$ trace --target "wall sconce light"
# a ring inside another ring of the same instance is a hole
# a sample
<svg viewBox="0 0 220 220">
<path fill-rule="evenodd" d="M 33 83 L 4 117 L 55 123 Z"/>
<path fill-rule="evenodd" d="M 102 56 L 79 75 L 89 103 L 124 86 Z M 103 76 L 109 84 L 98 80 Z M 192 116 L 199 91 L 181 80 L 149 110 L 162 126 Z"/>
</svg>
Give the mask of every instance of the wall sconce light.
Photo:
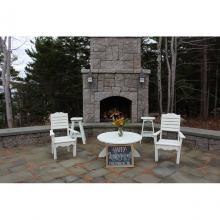
<svg viewBox="0 0 220 220">
<path fill-rule="evenodd" d="M 140 83 L 144 83 L 145 79 L 145 75 L 144 74 L 143 69 L 141 69 L 140 76 Z"/>
<path fill-rule="evenodd" d="M 88 83 L 92 83 L 93 81 L 91 70 L 90 71 L 88 74 Z"/>
</svg>

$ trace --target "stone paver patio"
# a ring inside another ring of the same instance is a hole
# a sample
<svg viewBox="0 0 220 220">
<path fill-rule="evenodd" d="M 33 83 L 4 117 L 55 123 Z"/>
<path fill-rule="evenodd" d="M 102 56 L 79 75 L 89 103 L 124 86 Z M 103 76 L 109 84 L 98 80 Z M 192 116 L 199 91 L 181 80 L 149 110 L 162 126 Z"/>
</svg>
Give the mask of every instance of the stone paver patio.
<svg viewBox="0 0 220 220">
<path fill-rule="evenodd" d="M 176 153 L 161 151 L 158 164 L 154 162 L 154 148 L 153 143 L 147 140 L 141 144 L 136 144 L 136 149 L 141 153 L 141 158 L 135 158 L 135 168 L 105 168 L 105 158 L 96 157 L 103 147 L 101 143 L 97 141 L 95 137 L 88 138 L 87 145 L 81 144 L 81 140 L 78 141 L 77 150 L 77 157 L 73 159 L 71 153 L 67 152 L 66 148 L 58 148 L 58 160 L 54 162 L 50 150 L 50 144 L 43 144 L 28 146 L 22 146 L 14 148 L 0 148 L 0 183 L 6 183 L 21 182 L 28 183 L 58 183 L 62 182 L 71 183 L 211 183 L 220 182 L 220 153 L 213 151 L 204 151 L 184 146 L 182 149 L 180 166 L 175 165 Z"/>
</svg>

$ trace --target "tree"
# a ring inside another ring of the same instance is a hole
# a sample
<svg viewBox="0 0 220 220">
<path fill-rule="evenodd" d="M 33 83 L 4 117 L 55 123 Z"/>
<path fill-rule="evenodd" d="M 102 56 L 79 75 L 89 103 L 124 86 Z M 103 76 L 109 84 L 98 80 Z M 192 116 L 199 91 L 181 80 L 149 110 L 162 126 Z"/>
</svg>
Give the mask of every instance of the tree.
<svg viewBox="0 0 220 220">
<path fill-rule="evenodd" d="M 89 43 L 88 38 L 82 37 L 59 37 L 55 38 L 49 37 L 37 37 L 33 43 L 36 49 L 29 49 L 25 52 L 34 60 L 28 64 L 25 71 L 27 75 L 25 79 L 20 79 L 20 82 L 16 86 L 18 93 L 15 98 L 23 102 L 19 105 L 23 116 L 23 123 L 27 124 L 44 123 L 50 113 L 57 112 L 68 112 L 70 116 L 82 115 L 82 77 L 81 70 L 83 67 L 88 68 L 89 62 Z"/>
<path fill-rule="evenodd" d="M 171 80 L 170 91 L 171 91 L 170 93 L 171 99 L 170 112 L 173 112 L 174 106 L 175 102 L 174 104 L 175 94 L 175 88 L 176 72 L 177 55 L 177 37 L 172 37 L 171 40 L 171 59 L 172 57 L 171 66 Z"/>
<path fill-rule="evenodd" d="M 158 96 L 159 108 L 159 112 L 161 115 L 163 111 L 162 102 L 162 91 L 161 76 L 161 59 L 162 55 L 160 54 L 162 54 L 161 50 L 162 42 L 162 37 L 159 37 L 159 41 L 157 45 L 157 50 L 158 54 L 157 61 L 158 62 L 157 73 L 158 89 Z"/>
<path fill-rule="evenodd" d="M 166 37 L 165 46 L 165 54 L 168 73 L 168 94 L 167 99 L 168 97 L 167 106 L 167 112 L 173 112 L 174 108 L 174 104 L 175 104 L 174 100 L 175 96 L 175 88 L 176 72 L 177 54 L 177 37 L 173 37 L 171 38 L 170 49 L 171 57 L 171 61 L 169 61 L 168 44 L 167 39 Z"/>
<path fill-rule="evenodd" d="M 196 109 L 196 113 L 200 115 L 200 118 L 207 119 L 210 114 L 212 109 L 215 108 L 215 103 L 218 104 L 218 94 L 218 90 L 215 92 L 216 85 L 218 85 L 219 81 L 218 77 L 216 77 L 216 73 L 218 66 L 219 62 L 220 50 L 220 38 L 212 37 L 186 37 L 181 39 L 182 54 L 181 52 L 179 56 L 182 60 L 181 69 L 184 67 L 187 72 L 185 74 L 185 78 L 189 76 L 188 82 L 192 82 L 184 87 L 187 89 L 192 89 L 191 96 L 187 98 L 192 100 L 191 106 Z"/>
<path fill-rule="evenodd" d="M 201 71 L 201 117 L 207 120 L 208 116 L 208 106 L 209 108 L 208 99 L 208 81 L 207 83 L 208 76 L 208 72 L 207 55 L 207 45 L 205 41 L 204 43 L 202 52 L 203 56 L 203 61 Z"/>
<path fill-rule="evenodd" d="M 167 36 L 165 39 L 165 56 L 167 68 L 168 76 L 167 82 L 168 80 L 167 91 L 167 112 L 171 111 L 170 110 L 171 102 L 171 88 L 170 90 L 171 86 L 171 70 L 169 61 L 168 52 L 168 47 Z"/>
<path fill-rule="evenodd" d="M 216 77 L 216 69 L 220 62 L 219 58 L 220 56 L 220 38 L 216 37 L 165 37 L 162 39 L 163 43 L 161 49 L 161 71 L 168 74 L 162 74 L 161 77 L 163 99 L 162 97 L 163 109 L 166 105 L 167 112 L 175 112 L 186 116 L 195 117 L 200 115 L 205 119 L 212 111 L 212 109 L 218 108 L 220 100 L 219 97 L 220 90 L 218 88 L 220 77 Z M 142 63 L 144 68 L 150 68 L 152 72 L 150 76 L 149 93 L 153 95 L 149 96 L 150 110 L 156 111 L 160 112 L 159 100 L 158 91 L 158 53 L 156 53 L 158 45 L 151 45 L 143 45 Z M 205 108 L 206 117 L 202 112 Z M 154 40 L 159 38 L 150 38 Z"/>
<path fill-rule="evenodd" d="M 0 48 L 3 54 L 3 63 L 1 64 L 2 74 L 2 83 L 4 90 L 5 101 L 6 107 L 6 114 L 8 127 L 11 128 L 13 127 L 13 120 L 12 105 L 10 87 L 10 80 L 11 62 L 11 37 L 5 37 L 4 40 L 1 36 L 0 39 Z M 8 43 L 5 42 L 8 41 Z"/>
<path fill-rule="evenodd" d="M 157 62 L 158 56 L 158 52 L 157 48 L 158 44 L 158 37 L 154 37 L 148 38 L 150 37 L 146 38 L 143 38 L 142 41 L 142 67 L 146 69 L 150 69 L 151 71 L 150 77 L 149 80 L 149 95 L 150 93 L 149 100 L 149 104 L 150 102 L 149 108 L 149 112 L 156 112 L 159 110 L 158 91 L 158 80 L 157 76 L 158 66 L 158 60 Z M 162 60 L 161 62 L 161 66 L 163 64 Z M 163 81 L 164 80 L 161 80 L 161 84 Z M 161 78 L 163 76 L 162 74 Z"/>
<path fill-rule="evenodd" d="M 207 107 L 208 116 L 211 116 L 213 109 L 218 109 L 220 102 L 220 92 L 219 88 L 220 78 L 218 72 L 218 66 L 220 62 L 220 38 L 212 37 L 164 37 L 166 38 L 151 37 L 148 44 L 142 42 L 142 68 L 151 69 L 149 85 L 149 104 L 150 112 L 161 112 L 165 109 L 169 112 L 175 112 L 186 117 L 193 117 L 202 116 L 200 106 Z M 20 125 L 40 124 L 44 123 L 50 113 L 57 111 L 64 111 L 69 113 L 70 117 L 82 114 L 82 76 L 80 71 L 82 67 L 89 68 L 89 43 L 88 38 L 80 37 L 38 37 L 34 43 L 35 49 L 26 50 L 33 61 L 28 64 L 26 70 L 27 78 L 14 80 L 11 88 L 15 88 L 17 92 L 13 94 L 13 111 L 15 116 L 17 111 L 23 116 Z M 205 94 L 207 98 L 204 105 L 202 96 Z M 202 85 L 206 81 L 206 88 Z"/>
</svg>

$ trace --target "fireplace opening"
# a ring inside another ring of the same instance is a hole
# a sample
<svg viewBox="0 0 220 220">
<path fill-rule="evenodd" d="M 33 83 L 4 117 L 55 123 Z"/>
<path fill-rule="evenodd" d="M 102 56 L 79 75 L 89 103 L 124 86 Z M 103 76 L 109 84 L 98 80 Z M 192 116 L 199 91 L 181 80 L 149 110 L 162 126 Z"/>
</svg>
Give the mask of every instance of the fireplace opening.
<svg viewBox="0 0 220 220">
<path fill-rule="evenodd" d="M 132 102 L 128 99 L 123 97 L 117 96 L 113 96 L 103 99 L 100 103 L 100 122 L 107 122 L 112 121 L 112 116 L 113 114 L 117 114 L 126 118 L 131 119 L 131 104 Z"/>
</svg>

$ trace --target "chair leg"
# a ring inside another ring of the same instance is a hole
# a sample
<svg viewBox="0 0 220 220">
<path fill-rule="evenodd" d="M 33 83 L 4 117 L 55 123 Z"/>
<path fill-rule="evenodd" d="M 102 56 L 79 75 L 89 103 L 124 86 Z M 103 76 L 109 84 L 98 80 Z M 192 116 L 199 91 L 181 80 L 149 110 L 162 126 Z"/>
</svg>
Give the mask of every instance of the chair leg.
<svg viewBox="0 0 220 220">
<path fill-rule="evenodd" d="M 77 156 L 76 155 L 76 141 L 73 145 L 73 157 Z"/>
<path fill-rule="evenodd" d="M 181 151 L 179 151 L 181 150 L 177 151 L 177 155 L 176 164 L 178 164 L 179 166 L 180 161 L 180 157 Z"/>
<path fill-rule="evenodd" d="M 83 144 L 86 144 L 86 139 L 84 129 L 82 123 L 83 122 L 79 122 L 79 126 L 82 140 Z"/>
<path fill-rule="evenodd" d="M 67 146 L 67 151 L 70 152 L 70 146 Z"/>
<path fill-rule="evenodd" d="M 54 150 L 54 160 L 57 160 L 57 150 L 55 146 L 53 152 Z"/>
<path fill-rule="evenodd" d="M 158 150 L 159 149 L 155 148 L 155 161 L 158 162 Z"/>
<path fill-rule="evenodd" d="M 51 152 L 53 155 L 54 151 L 53 153 L 53 147 L 54 149 L 53 143 L 51 143 Z"/>
</svg>

